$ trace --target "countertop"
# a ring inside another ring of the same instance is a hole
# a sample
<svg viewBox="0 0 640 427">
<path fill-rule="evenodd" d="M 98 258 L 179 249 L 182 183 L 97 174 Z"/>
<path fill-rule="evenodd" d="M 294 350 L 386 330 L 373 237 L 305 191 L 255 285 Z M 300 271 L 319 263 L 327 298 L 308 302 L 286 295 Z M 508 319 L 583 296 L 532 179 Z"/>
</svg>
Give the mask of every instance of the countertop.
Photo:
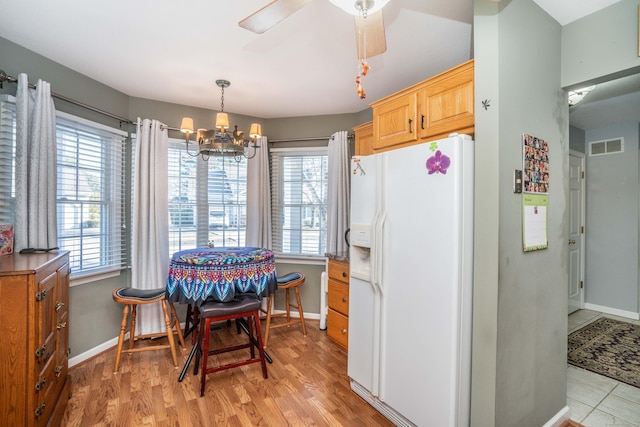
<svg viewBox="0 0 640 427">
<path fill-rule="evenodd" d="M 349 251 L 344 251 L 340 252 L 330 253 L 325 253 L 325 256 L 330 259 L 339 261 L 349 263 Z"/>
</svg>

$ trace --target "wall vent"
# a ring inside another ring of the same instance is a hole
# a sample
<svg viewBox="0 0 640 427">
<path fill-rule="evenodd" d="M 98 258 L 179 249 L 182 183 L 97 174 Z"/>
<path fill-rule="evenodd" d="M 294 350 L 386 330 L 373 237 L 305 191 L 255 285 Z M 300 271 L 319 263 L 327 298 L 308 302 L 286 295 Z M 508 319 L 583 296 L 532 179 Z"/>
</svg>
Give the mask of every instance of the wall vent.
<svg viewBox="0 0 640 427">
<path fill-rule="evenodd" d="M 596 156 L 624 152 L 624 138 L 617 138 L 608 140 L 594 141 L 589 143 L 589 156 Z"/>
</svg>

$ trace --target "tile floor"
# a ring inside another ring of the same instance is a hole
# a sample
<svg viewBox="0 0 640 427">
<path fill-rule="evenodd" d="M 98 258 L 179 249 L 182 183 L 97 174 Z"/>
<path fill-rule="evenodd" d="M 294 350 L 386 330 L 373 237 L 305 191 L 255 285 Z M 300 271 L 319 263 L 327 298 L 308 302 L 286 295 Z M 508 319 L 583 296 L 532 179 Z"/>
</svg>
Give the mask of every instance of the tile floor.
<svg viewBox="0 0 640 427">
<path fill-rule="evenodd" d="M 567 378 L 567 404 L 571 409 L 571 419 L 580 423 L 587 427 L 640 427 L 640 389 L 588 371 L 568 365 Z M 603 317 L 602 313 L 589 310 L 579 310 L 569 315 L 568 331 L 570 333 L 599 317 Z M 606 315 L 606 317 L 614 318 L 631 323 L 640 324 L 640 321 Z"/>
</svg>

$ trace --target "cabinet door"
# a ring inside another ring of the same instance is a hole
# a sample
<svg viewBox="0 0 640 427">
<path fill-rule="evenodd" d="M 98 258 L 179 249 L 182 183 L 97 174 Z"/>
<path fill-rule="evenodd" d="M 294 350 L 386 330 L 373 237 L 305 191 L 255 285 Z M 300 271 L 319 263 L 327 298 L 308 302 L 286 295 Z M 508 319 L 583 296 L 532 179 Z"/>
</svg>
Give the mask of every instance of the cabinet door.
<svg viewBox="0 0 640 427">
<path fill-rule="evenodd" d="M 418 93 L 418 108 L 419 114 L 417 126 L 420 139 L 434 139 L 446 137 L 453 132 L 472 134 L 474 130 L 474 100 L 473 63 L 467 63 L 462 66 L 431 81 L 422 89 Z"/>
<path fill-rule="evenodd" d="M 56 347 L 56 319 L 55 304 L 57 297 L 57 291 L 58 275 L 56 270 L 39 282 L 37 286 L 36 303 L 36 330 L 35 337 L 36 353 L 35 355 L 39 372 L 42 370 L 49 359 L 55 353 Z"/>
<path fill-rule="evenodd" d="M 61 387 L 67 376 L 68 364 L 69 336 L 68 330 L 69 324 L 69 275 L 70 273 L 69 264 L 64 264 L 58 271 L 58 289 L 57 296 L 54 308 L 56 312 L 56 354 L 57 352 L 55 371 L 56 378 L 59 383 L 58 386 Z"/>
<path fill-rule="evenodd" d="M 417 93 L 411 92 L 377 105 L 373 109 L 373 122 L 374 126 L 372 143 L 374 150 L 382 150 L 404 143 L 418 140 L 418 135 L 416 131 L 416 121 Z"/>
<path fill-rule="evenodd" d="M 353 128 L 355 135 L 355 155 L 369 155 L 374 153 L 373 148 L 373 122 L 368 122 Z"/>
</svg>

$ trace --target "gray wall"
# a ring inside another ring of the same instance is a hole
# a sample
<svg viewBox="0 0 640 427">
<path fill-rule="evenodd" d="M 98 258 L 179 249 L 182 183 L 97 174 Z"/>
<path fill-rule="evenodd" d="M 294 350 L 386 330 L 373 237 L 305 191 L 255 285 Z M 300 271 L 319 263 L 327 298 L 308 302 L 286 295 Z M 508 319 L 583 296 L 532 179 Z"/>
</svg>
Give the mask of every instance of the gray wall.
<svg viewBox="0 0 640 427">
<path fill-rule="evenodd" d="M 638 55 L 638 0 L 622 0 L 609 7 L 568 24 L 562 28 L 562 86 L 566 88 L 586 87 L 586 83 L 597 83 L 617 77 L 634 74 L 640 71 L 640 59 Z"/>
<path fill-rule="evenodd" d="M 585 154 L 585 131 L 581 129 L 574 126 L 569 126 L 570 149 L 578 151 Z"/>
<path fill-rule="evenodd" d="M 638 217 L 639 196 L 638 173 L 638 122 L 634 122 L 586 131 L 586 143 L 620 137 L 624 137 L 624 152 L 600 156 L 586 156 L 586 214 L 585 293 L 585 302 L 611 308 L 638 313 Z"/>
<path fill-rule="evenodd" d="M 40 78 L 51 83 L 52 91 L 124 118 L 134 119 L 138 117 L 159 119 L 171 127 L 179 127 L 182 116 L 193 116 L 196 126 L 204 127 L 213 123 L 215 111 L 130 97 L 0 37 L 0 69 L 15 77 L 22 72 L 27 73 L 32 84 Z M 120 306 L 112 301 L 111 292 L 121 286 L 130 286 L 129 272 L 124 270 L 120 276 L 71 287 L 70 293 L 70 335 L 71 357 L 81 354 L 117 336 L 122 311 Z M 279 119 L 261 119 L 230 113 L 230 121 L 248 132 L 250 122 L 257 121 L 263 124 L 263 131 L 270 139 L 318 136 L 327 136 L 338 130 L 350 130 L 354 126 L 370 119 L 370 109 L 357 114 Z M 324 269 L 324 265 L 286 264 L 277 263 L 278 272 L 302 271 L 308 278 L 301 290 L 305 312 L 319 314 L 320 286 L 320 274 Z M 57 109 L 115 127 L 121 127 L 118 121 L 59 100 L 54 100 Z M 5 84 L 0 93 L 15 94 L 16 84 Z M 275 308 L 283 308 L 283 296 L 277 295 Z M 136 131 L 134 126 L 122 124 L 122 128 L 129 131 Z M 183 138 L 180 132 L 171 132 L 170 137 Z"/>
<path fill-rule="evenodd" d="M 566 96 L 560 85 L 560 49 L 561 27 L 531 0 L 515 0 L 498 4 L 477 0 L 475 6 L 474 35 L 476 62 L 476 230 L 474 300 L 474 360 L 472 376 L 472 426 L 542 426 L 566 405 L 567 268 L 566 238 L 568 230 L 565 213 L 568 195 L 568 110 Z M 548 215 L 548 249 L 527 253 L 522 252 L 522 196 L 512 193 L 512 170 L 522 168 L 522 132 L 546 139 L 550 145 L 550 185 Z M 486 98 L 492 106 L 485 111 L 480 104 Z M 487 253 L 494 250 L 497 242 L 497 258 Z M 484 396 L 493 390 L 495 396 Z"/>
</svg>

